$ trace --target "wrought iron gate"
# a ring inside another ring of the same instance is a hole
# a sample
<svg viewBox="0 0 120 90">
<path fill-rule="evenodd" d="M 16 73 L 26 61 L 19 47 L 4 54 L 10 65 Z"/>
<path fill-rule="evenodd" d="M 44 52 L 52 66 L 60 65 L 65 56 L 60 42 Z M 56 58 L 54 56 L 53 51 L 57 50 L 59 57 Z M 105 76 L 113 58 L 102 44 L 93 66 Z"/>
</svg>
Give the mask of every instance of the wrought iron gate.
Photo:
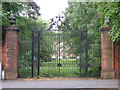
<svg viewBox="0 0 120 90">
<path fill-rule="evenodd" d="M 60 16 L 59 16 L 54 19 L 51 19 L 51 22 L 50 27 L 44 30 L 32 31 L 32 55 L 31 72 L 31 76 L 34 77 L 40 76 L 47 77 L 58 77 L 62 76 L 69 77 L 84 77 L 88 76 L 88 44 L 87 35 L 87 31 L 77 30 L 72 30 L 68 24 L 67 25 L 68 19 L 64 20 L 64 18 Z M 63 20 L 65 21 L 62 21 Z"/>
</svg>

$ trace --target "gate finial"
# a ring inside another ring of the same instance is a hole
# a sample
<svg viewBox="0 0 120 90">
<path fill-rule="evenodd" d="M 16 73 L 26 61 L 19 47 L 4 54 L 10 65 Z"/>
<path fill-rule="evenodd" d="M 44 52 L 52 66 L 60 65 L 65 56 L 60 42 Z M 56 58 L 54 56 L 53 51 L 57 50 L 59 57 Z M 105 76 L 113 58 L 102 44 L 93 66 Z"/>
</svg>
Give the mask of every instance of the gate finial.
<svg viewBox="0 0 120 90">
<path fill-rule="evenodd" d="M 13 15 L 9 17 L 10 23 L 12 25 L 16 24 L 16 18 L 14 13 Z"/>
</svg>

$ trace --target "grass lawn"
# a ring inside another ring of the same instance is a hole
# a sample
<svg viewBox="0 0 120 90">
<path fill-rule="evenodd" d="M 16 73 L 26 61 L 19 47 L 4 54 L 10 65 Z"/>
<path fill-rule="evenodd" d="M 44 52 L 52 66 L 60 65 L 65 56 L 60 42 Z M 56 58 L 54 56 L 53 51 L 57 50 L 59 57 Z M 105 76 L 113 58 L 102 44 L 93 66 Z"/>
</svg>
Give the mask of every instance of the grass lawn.
<svg viewBox="0 0 120 90">
<path fill-rule="evenodd" d="M 80 75 L 81 75 L 85 76 L 86 72 L 85 74 L 85 67 L 81 67 L 80 69 L 80 65 L 79 60 L 73 59 L 64 59 L 62 60 L 54 60 L 47 62 L 41 62 L 40 65 L 41 63 L 40 70 L 40 75 L 38 76 L 43 77 L 55 77 L 59 76 L 64 77 L 80 77 Z M 31 76 L 31 67 L 24 67 L 19 70 L 20 74 L 20 76 Z M 97 68 L 95 67 L 89 67 L 88 70 L 90 71 L 88 71 L 90 75 L 88 76 L 92 76 L 92 74 L 96 74 L 96 72 Z M 34 76 L 37 76 L 37 71 L 38 71 L 37 67 L 38 69 L 37 65 L 34 65 Z M 61 67 L 58 66 L 58 64 L 60 61 Z"/>
</svg>

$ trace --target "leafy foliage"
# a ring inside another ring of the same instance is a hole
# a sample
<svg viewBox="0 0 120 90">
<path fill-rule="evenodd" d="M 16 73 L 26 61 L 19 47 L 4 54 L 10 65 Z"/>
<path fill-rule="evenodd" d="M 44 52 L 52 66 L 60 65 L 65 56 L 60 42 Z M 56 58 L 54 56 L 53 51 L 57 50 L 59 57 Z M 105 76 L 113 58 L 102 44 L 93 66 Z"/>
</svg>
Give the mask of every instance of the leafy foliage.
<svg viewBox="0 0 120 90">
<path fill-rule="evenodd" d="M 89 37 L 90 35 L 89 40 L 91 36 L 99 39 L 100 35 L 98 31 L 102 26 L 112 26 L 112 28 L 110 32 L 109 33 L 112 38 L 113 41 L 118 41 L 120 38 L 120 30 L 119 26 L 120 20 L 119 22 L 120 12 L 119 13 L 120 6 L 120 2 L 69 2 L 69 8 L 66 9 L 66 16 L 71 19 L 70 23 L 71 27 L 73 27 L 75 29 L 81 29 L 81 30 L 85 29 L 89 31 Z"/>
<path fill-rule="evenodd" d="M 120 21 L 120 10 L 119 12 L 120 8 L 120 2 L 99 2 L 98 4 L 97 2 L 98 9 L 97 7 L 97 12 L 100 14 L 99 19 L 100 24 L 101 22 L 101 26 L 107 26 L 110 25 L 108 26 L 112 26 L 112 28 L 110 32 L 109 33 L 112 38 L 113 41 L 117 41 L 120 40 L 120 29 L 119 25 Z M 105 19 L 109 20 L 109 24 L 107 21 L 108 25 L 107 25 L 106 24 L 105 20 L 103 19 Z"/>
<path fill-rule="evenodd" d="M 2 11 L 1 10 L 0 15 L 2 18 L 2 33 L 3 41 L 4 43 L 5 36 L 5 32 L 6 32 L 4 28 L 8 27 L 9 25 L 9 17 L 13 14 L 15 14 L 17 19 L 16 25 L 21 29 L 20 35 L 20 39 L 24 38 L 24 39 L 29 37 L 26 36 L 30 35 L 29 31 L 30 32 L 32 28 L 31 28 L 34 23 L 38 23 L 37 22 L 31 19 L 30 18 L 36 18 L 36 16 L 34 16 L 36 13 L 38 16 L 40 15 L 38 10 L 36 10 L 35 6 L 37 6 L 36 4 L 31 2 L 32 3 L 27 2 L 29 3 L 25 2 L 3 2 L 2 5 L 2 9 L 1 7 Z M 31 11 L 35 13 L 34 14 L 33 16 L 31 13 L 32 17 L 30 17 L 29 19 L 28 14 L 30 15 L 30 10 Z M 29 8 L 31 7 L 32 9 L 28 9 L 29 6 Z M 41 21 L 40 19 L 40 23 L 41 25 Z"/>
<path fill-rule="evenodd" d="M 69 24 L 73 30 L 74 31 L 68 33 L 81 33 L 80 36 L 73 38 L 67 38 L 73 43 L 74 41 L 74 44 L 70 44 L 71 48 L 78 48 L 74 51 L 76 54 L 77 55 L 81 54 L 83 55 L 79 55 L 83 58 L 87 57 L 86 56 L 86 50 L 88 49 L 88 63 L 91 64 L 94 62 L 95 63 L 100 64 L 100 38 L 101 38 L 99 30 L 101 26 L 101 24 L 102 23 L 98 22 L 98 17 L 99 15 L 97 11 L 98 6 L 97 5 L 95 2 L 69 2 L 69 6 L 66 10 L 66 14 L 65 12 L 66 18 L 70 19 L 69 20 Z M 97 70 L 93 69 L 98 67 L 97 66 L 93 66 L 91 67 L 90 68 L 89 73 L 92 73 L 92 70 L 96 72 L 100 73 L 100 70 L 96 69 Z M 86 29 L 88 33 L 87 34 L 88 40 L 86 41 L 85 35 L 86 37 L 85 33 Z M 79 30 L 81 31 L 77 32 L 75 31 L 79 29 Z M 89 47 L 87 48 L 85 47 Z M 86 63 L 85 61 L 84 63 Z M 87 42 L 87 45 L 86 44 Z"/>
<path fill-rule="evenodd" d="M 11 14 L 15 14 L 17 16 L 23 16 L 21 15 L 29 16 L 31 18 L 36 19 L 38 15 L 39 16 L 40 16 L 39 9 L 40 11 L 40 7 L 34 2 L 3 2 L 2 5 L 2 14 L 3 18 L 8 18 Z"/>
</svg>

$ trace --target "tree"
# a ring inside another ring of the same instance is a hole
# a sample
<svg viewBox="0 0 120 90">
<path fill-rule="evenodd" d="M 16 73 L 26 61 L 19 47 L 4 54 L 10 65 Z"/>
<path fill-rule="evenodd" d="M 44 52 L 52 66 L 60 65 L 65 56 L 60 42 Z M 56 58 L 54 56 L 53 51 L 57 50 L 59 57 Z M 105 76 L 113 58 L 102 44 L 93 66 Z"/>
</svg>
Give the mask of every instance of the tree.
<svg viewBox="0 0 120 90">
<path fill-rule="evenodd" d="M 110 32 L 109 33 L 112 38 L 113 41 L 119 41 L 120 39 L 120 29 L 119 25 L 120 21 L 119 18 L 120 20 L 120 10 L 119 12 L 120 8 L 120 2 L 101 2 L 97 3 L 97 5 L 98 7 L 96 11 L 101 15 L 99 16 L 98 20 L 101 24 L 101 26 L 106 26 L 105 20 L 104 19 L 110 20 L 109 21 L 108 25 L 111 26 L 112 26 L 112 28 Z"/>
<path fill-rule="evenodd" d="M 40 11 L 40 7 L 34 2 L 3 2 L 2 5 L 2 15 L 0 16 L 5 16 L 1 18 L 5 18 L 6 16 L 6 19 L 8 15 L 8 17 L 12 14 L 16 14 L 16 16 L 20 16 L 27 15 L 31 18 L 36 19 L 38 15 L 39 16 L 40 16 L 39 9 Z"/>
<path fill-rule="evenodd" d="M 29 3 L 25 2 L 3 2 L 2 5 L 1 9 L 3 10 L 0 12 L 0 16 L 2 17 L 1 24 L 2 22 L 2 35 L 3 43 L 5 38 L 5 34 L 6 30 L 5 32 L 4 28 L 9 26 L 9 17 L 13 14 L 15 14 L 17 19 L 16 25 L 21 27 L 18 27 L 21 29 L 20 36 L 20 38 L 22 38 L 24 37 L 24 40 L 25 38 L 24 36 L 25 36 L 29 35 L 28 34 L 31 30 L 32 23 L 36 23 L 34 22 L 36 21 L 32 20 L 33 19 L 34 19 L 38 18 L 36 17 L 40 15 L 39 10 L 40 9 L 38 5 L 34 2 L 27 2 Z M 22 28 L 22 27 L 26 27 L 27 28 Z M 24 32 L 27 31 L 27 33 Z M 29 19 L 31 18 L 32 18 L 32 19 Z M 26 39 L 27 38 L 28 38 L 27 36 Z M 28 27 L 29 26 L 31 27 Z"/>
<path fill-rule="evenodd" d="M 84 61 L 86 60 L 86 52 L 87 48 L 85 47 L 88 47 L 88 62 L 91 66 L 94 62 L 95 64 L 95 66 L 89 67 L 89 72 L 92 76 L 92 74 L 97 75 L 99 75 L 100 72 L 98 66 L 96 65 L 100 64 L 100 38 L 101 38 L 99 30 L 101 26 L 101 23 L 97 21 L 99 15 L 97 11 L 98 6 L 97 5 L 95 2 L 69 2 L 69 6 L 66 10 L 66 14 L 65 12 L 66 18 L 70 19 L 69 20 L 69 24 L 73 30 L 73 31 L 69 32 L 72 34 L 75 33 L 75 31 L 76 31 L 77 32 L 76 33 L 80 33 L 80 36 L 72 38 L 68 38 L 67 42 L 68 41 L 69 41 L 68 43 L 72 42 L 70 43 L 73 43 L 68 45 L 72 48 L 75 48 L 77 49 L 75 51 L 74 49 L 74 53 L 76 53 L 76 55 L 82 54 L 81 57 L 83 61 L 81 62 L 84 63 L 88 63 Z M 88 43 L 86 45 L 85 39 L 86 41 L 85 35 L 85 31 L 87 30 Z M 72 49 L 71 49 L 72 53 L 73 51 Z M 96 70 L 92 70 L 94 69 L 96 68 Z M 76 30 L 79 30 L 81 31 L 77 31 Z M 95 71 L 94 73 L 92 72 Z M 98 72 L 99 70 L 99 74 Z"/>
<path fill-rule="evenodd" d="M 71 2 L 70 1 L 69 6 L 66 10 L 66 16 L 69 20 L 69 24 L 72 28 L 73 30 L 72 34 L 74 31 L 74 30 L 78 30 L 78 29 L 82 31 L 83 31 L 87 30 L 88 32 L 88 36 L 89 42 L 99 42 L 100 40 L 100 34 L 99 30 L 101 26 L 99 22 L 96 21 L 97 19 L 96 15 L 98 14 L 96 10 L 97 10 L 97 6 L 96 3 L 92 2 Z M 73 40 L 78 41 L 79 41 L 79 38 L 77 38 Z"/>
</svg>

